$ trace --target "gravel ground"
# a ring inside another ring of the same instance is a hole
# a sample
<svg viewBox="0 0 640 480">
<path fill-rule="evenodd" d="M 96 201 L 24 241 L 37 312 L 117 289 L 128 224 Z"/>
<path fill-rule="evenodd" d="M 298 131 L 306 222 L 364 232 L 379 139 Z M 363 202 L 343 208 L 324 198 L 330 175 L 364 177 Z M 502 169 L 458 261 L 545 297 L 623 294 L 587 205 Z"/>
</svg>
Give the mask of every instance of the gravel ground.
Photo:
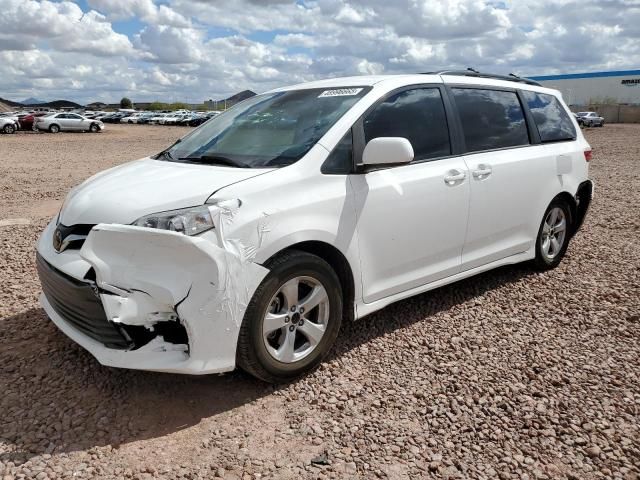
<svg viewBox="0 0 640 480">
<path fill-rule="evenodd" d="M 595 151 L 590 170 L 596 183 L 596 198 L 583 229 L 574 239 L 560 268 L 541 275 L 524 266 L 504 268 L 398 303 L 345 328 L 330 358 L 313 374 L 284 388 L 265 385 L 240 372 L 219 376 L 191 377 L 104 368 L 50 324 L 36 300 L 39 288 L 34 266 L 34 244 L 45 223 L 57 210 L 65 192 L 87 176 L 112 165 L 158 151 L 186 132 L 178 127 L 108 126 L 104 134 L 22 134 L 0 136 L 0 322 L 0 478 L 285 478 L 501 478 L 637 479 L 640 475 L 640 173 L 640 125 L 609 125 L 585 132 Z"/>
</svg>

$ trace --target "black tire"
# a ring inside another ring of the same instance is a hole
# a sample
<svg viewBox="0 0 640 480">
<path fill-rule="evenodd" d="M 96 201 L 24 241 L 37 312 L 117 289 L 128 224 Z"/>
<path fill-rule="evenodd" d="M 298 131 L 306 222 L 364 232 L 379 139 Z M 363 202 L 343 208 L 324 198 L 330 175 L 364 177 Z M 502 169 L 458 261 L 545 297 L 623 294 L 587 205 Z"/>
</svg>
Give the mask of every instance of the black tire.
<svg viewBox="0 0 640 480">
<path fill-rule="evenodd" d="M 535 267 L 539 270 L 543 271 L 552 269 L 558 266 L 565 254 L 570 240 L 573 226 L 573 220 L 571 210 L 566 202 L 560 199 L 556 199 L 548 207 L 541 221 L 536 240 L 536 254 L 533 262 Z M 543 249 L 543 245 L 545 237 L 544 230 L 546 220 L 551 211 L 556 208 L 562 209 L 566 223 L 565 232 L 562 243 L 559 250 L 553 254 L 553 258 L 549 258 L 545 253 Z"/>
<path fill-rule="evenodd" d="M 600 124 L 600 127 L 604 127 L 605 121 L 604 123 L 604 119 Z"/>
<path fill-rule="evenodd" d="M 93 133 L 97 133 L 99 130 L 99 126 L 97 124 L 93 123 L 90 126 L 90 132 Z"/>
<path fill-rule="evenodd" d="M 265 265 L 270 271 L 256 290 L 246 310 L 239 334 L 236 357 L 237 364 L 245 371 L 262 380 L 271 383 L 284 383 L 309 372 L 319 365 L 333 345 L 338 335 L 343 313 L 343 303 L 341 285 L 338 277 L 330 265 L 318 256 L 296 250 L 288 250 L 279 255 Z M 326 291 L 329 301 L 329 314 L 325 332 L 317 346 L 306 357 L 291 363 L 284 363 L 277 360 L 268 352 L 262 332 L 263 322 L 271 301 L 284 283 L 298 276 L 308 276 L 320 282 Z"/>
<path fill-rule="evenodd" d="M 54 133 L 54 134 L 59 132 L 60 131 L 60 127 L 58 125 L 54 124 L 52 124 L 51 126 L 50 124 L 49 131 L 50 133 Z"/>
<path fill-rule="evenodd" d="M 14 125 L 10 123 L 8 124 L 6 124 L 3 128 L 3 132 L 6 134 L 11 134 L 15 133 L 16 129 L 15 125 Z"/>
</svg>

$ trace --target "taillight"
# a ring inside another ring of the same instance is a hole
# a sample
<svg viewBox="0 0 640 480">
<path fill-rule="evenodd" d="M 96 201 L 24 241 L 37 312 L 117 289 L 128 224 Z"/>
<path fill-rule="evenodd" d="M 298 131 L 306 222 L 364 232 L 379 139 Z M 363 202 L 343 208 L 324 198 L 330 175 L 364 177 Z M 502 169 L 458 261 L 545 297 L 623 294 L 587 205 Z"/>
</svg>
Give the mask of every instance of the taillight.
<svg viewBox="0 0 640 480">
<path fill-rule="evenodd" d="M 590 148 L 589 150 L 585 150 L 584 153 L 585 161 L 589 163 L 592 158 L 592 151 Z"/>
</svg>

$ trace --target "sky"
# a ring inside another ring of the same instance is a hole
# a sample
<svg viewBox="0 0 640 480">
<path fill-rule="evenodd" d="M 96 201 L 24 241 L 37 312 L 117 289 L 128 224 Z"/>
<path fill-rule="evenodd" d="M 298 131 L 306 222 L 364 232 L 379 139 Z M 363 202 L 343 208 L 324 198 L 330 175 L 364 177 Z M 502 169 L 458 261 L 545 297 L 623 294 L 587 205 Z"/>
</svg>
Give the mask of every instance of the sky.
<svg viewBox="0 0 640 480">
<path fill-rule="evenodd" d="M 0 97 L 18 101 L 32 96 L 44 100 L 67 99 L 85 103 L 93 101 L 116 102 L 125 95 L 135 101 L 184 101 L 195 104 L 211 98 L 220 99 L 247 88 L 259 93 L 276 87 L 318 79 L 351 75 L 409 73 L 471 67 L 488 72 L 533 75 L 640 68 L 640 0 L 521 0 L 505 1 L 467 0 L 83 0 L 76 1 L 2 0 L 0 11 Z"/>
</svg>

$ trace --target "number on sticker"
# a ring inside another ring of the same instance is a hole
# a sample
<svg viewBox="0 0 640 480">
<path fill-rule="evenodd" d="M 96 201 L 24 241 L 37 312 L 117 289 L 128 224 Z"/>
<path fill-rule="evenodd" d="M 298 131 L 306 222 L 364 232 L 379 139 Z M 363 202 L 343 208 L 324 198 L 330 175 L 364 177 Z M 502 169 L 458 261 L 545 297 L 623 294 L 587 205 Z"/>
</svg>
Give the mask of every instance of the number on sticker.
<svg viewBox="0 0 640 480">
<path fill-rule="evenodd" d="M 317 98 L 331 97 L 340 96 L 352 96 L 357 94 L 362 91 L 362 88 L 344 88 L 340 89 L 324 90 Z"/>
</svg>

